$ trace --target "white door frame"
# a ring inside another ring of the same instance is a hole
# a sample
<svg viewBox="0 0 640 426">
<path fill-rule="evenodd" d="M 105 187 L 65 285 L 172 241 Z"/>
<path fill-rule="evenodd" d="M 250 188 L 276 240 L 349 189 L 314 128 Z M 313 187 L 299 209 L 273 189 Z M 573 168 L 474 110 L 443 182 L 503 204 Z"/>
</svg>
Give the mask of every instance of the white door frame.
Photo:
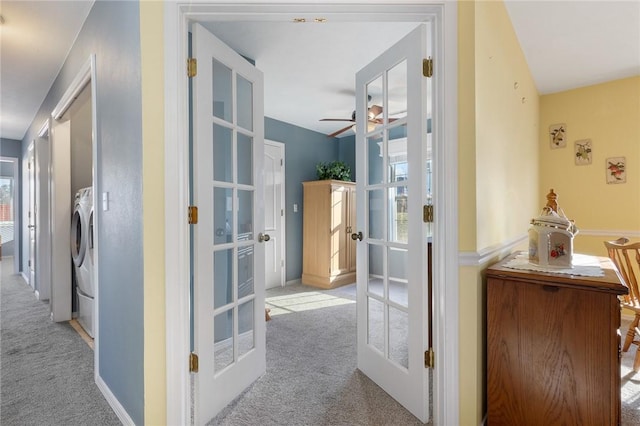
<svg viewBox="0 0 640 426">
<path fill-rule="evenodd" d="M 27 209 L 26 232 L 28 240 L 28 251 L 27 272 L 28 282 L 36 295 L 38 291 L 38 287 L 36 283 L 36 271 L 35 269 L 37 260 L 36 257 L 36 197 L 36 161 L 35 140 L 29 144 L 27 151 L 27 197 L 26 201 Z"/>
<path fill-rule="evenodd" d="M 363 20 L 411 20 L 429 14 L 436 14 L 436 34 L 434 54 L 434 93 L 436 108 L 433 118 L 434 164 L 434 200 L 443 199 L 435 204 L 433 267 L 434 296 L 433 327 L 435 356 L 433 418 L 436 425 L 459 424 L 458 264 L 457 91 L 457 3 L 442 0 L 427 4 L 419 0 L 407 0 L 401 5 L 392 2 L 371 4 L 369 0 L 354 0 L 349 4 L 324 3 L 318 4 L 309 0 L 299 0 L 294 4 L 273 3 L 269 2 L 229 4 L 227 0 L 211 0 L 206 4 L 172 0 L 165 3 L 165 194 L 165 255 L 173 261 L 166 263 L 166 299 L 167 424 L 190 424 L 190 375 L 187 369 L 190 346 L 189 285 L 189 237 L 186 207 L 189 201 L 189 152 L 188 113 L 189 109 L 188 82 L 185 65 L 188 54 L 188 27 L 191 19 L 213 20 L 223 12 L 226 20 L 264 19 L 264 12 L 269 11 L 272 19 L 279 14 L 284 20 L 303 14 L 319 14 L 324 17 L 334 14 L 348 13 Z M 441 222 L 436 218 L 448 218 Z"/>
<path fill-rule="evenodd" d="M 39 300 L 49 300 L 51 287 L 51 237 L 50 214 L 50 151 L 49 128 L 49 119 L 47 119 L 40 128 L 37 139 L 34 140 L 35 145 L 36 163 L 36 190 L 37 208 L 35 221 L 36 225 L 36 274 L 38 285 L 37 296 Z"/>
<path fill-rule="evenodd" d="M 91 110 L 92 168 L 94 216 L 94 229 L 99 229 L 101 218 L 101 203 L 98 204 L 98 191 L 101 186 L 97 169 L 98 163 L 97 112 L 96 55 L 91 53 L 88 59 L 82 66 L 52 111 L 49 132 L 50 142 L 54 142 L 50 149 L 51 187 L 50 185 L 51 195 L 50 204 L 51 208 L 52 232 L 55 232 L 54 219 L 55 205 L 59 195 L 54 192 L 55 176 L 65 172 L 54 169 L 54 160 L 56 147 L 52 132 L 56 125 L 78 96 L 88 84 L 91 89 Z M 104 394 L 110 393 L 99 377 L 99 256 L 99 232 L 94 233 L 94 261 L 93 276 L 95 288 L 94 305 L 94 378 Z M 70 260 L 70 227 L 65 234 L 60 236 L 62 243 L 58 241 L 58 236 L 53 235 L 51 256 L 61 249 L 66 254 L 66 258 Z M 69 186 L 68 203 L 69 214 L 66 220 L 70 226 L 72 209 L 71 190 Z M 54 261 L 52 256 L 52 295 L 55 287 L 55 277 L 53 273 Z"/>
</svg>

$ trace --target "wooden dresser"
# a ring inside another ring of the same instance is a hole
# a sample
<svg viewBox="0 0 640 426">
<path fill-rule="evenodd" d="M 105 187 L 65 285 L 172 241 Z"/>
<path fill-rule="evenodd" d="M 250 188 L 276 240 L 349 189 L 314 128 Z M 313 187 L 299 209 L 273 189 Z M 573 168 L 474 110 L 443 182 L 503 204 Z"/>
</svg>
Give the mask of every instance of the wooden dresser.
<svg viewBox="0 0 640 426">
<path fill-rule="evenodd" d="M 597 258 L 605 272 L 605 277 L 589 277 L 517 270 L 503 267 L 515 254 L 487 269 L 487 387 L 488 425 L 618 425 L 620 421 L 620 341 L 618 330 L 620 323 L 620 306 L 617 296 L 628 293 L 609 258 Z"/>
<path fill-rule="evenodd" d="M 356 282 L 356 242 L 351 238 L 351 234 L 356 231 L 356 222 L 355 183 L 335 180 L 320 180 L 316 181 L 303 182 L 303 260 L 302 283 L 326 289 Z"/>
</svg>

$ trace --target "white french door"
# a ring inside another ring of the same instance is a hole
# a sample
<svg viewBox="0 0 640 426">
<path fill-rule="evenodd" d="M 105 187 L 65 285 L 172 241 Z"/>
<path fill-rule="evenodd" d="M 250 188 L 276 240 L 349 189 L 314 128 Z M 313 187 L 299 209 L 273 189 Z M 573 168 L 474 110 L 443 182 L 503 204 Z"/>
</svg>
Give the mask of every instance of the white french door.
<svg viewBox="0 0 640 426">
<path fill-rule="evenodd" d="M 424 423 L 429 419 L 429 380 L 424 358 L 428 345 L 427 258 L 427 226 L 422 220 L 423 205 L 427 204 L 427 89 L 428 79 L 423 76 L 423 58 L 427 58 L 428 24 L 422 24 L 356 74 L 356 113 L 357 221 L 360 233 L 357 254 L 357 336 L 358 368 Z"/>
<path fill-rule="evenodd" d="M 264 296 L 264 241 L 268 239 L 263 233 L 264 219 L 264 196 L 262 170 L 264 150 L 263 76 L 261 72 L 198 24 L 193 25 L 193 50 L 198 66 L 197 74 L 193 79 L 194 142 L 193 146 L 194 204 L 199 208 L 199 220 L 194 230 L 194 350 L 199 359 L 199 371 L 195 376 L 195 420 L 197 424 L 205 424 L 263 373 L 266 367 Z"/>
</svg>

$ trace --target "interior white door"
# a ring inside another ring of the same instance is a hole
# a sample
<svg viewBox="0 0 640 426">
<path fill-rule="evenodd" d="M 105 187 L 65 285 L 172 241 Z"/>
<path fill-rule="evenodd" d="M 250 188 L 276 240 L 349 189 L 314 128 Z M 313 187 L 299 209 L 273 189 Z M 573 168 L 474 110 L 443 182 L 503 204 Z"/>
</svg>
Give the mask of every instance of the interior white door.
<svg viewBox="0 0 640 426">
<path fill-rule="evenodd" d="M 28 259 L 29 285 L 35 290 L 37 289 L 35 270 L 36 252 L 36 237 L 35 212 L 36 208 L 35 191 L 35 144 L 31 143 L 28 150 L 28 192 L 29 196 L 27 217 L 28 221 L 29 248 Z"/>
<path fill-rule="evenodd" d="M 50 298 L 51 278 L 50 272 L 51 258 L 51 240 L 49 199 L 50 195 L 49 188 L 49 178 L 50 146 L 47 134 L 36 139 L 35 172 L 36 172 L 36 216 L 35 220 L 36 228 L 36 263 L 35 268 L 38 287 L 38 296 L 40 300 L 47 300 Z"/>
<path fill-rule="evenodd" d="M 426 57 L 427 41 L 427 24 L 422 24 L 356 74 L 356 116 L 357 220 L 360 232 L 357 253 L 357 340 L 358 368 L 424 423 L 429 419 L 429 381 L 424 359 L 428 344 L 427 273 L 426 227 L 422 220 L 422 209 L 426 199 L 427 80 L 422 74 L 422 59 Z M 382 106 L 381 122 L 368 119 L 369 108 L 376 112 Z"/>
<path fill-rule="evenodd" d="M 57 322 L 67 321 L 71 320 L 72 302 L 72 282 L 70 249 L 71 245 L 71 227 L 72 207 L 70 170 L 71 142 L 71 130 L 70 121 L 55 121 L 50 134 L 51 148 L 50 181 L 51 197 L 50 201 L 51 223 L 51 291 L 50 297 L 51 319 Z"/>
<path fill-rule="evenodd" d="M 196 424 L 205 424 L 263 373 L 266 367 L 264 280 L 265 260 L 264 207 L 263 168 L 264 146 L 263 77 L 260 71 L 198 24 L 193 25 L 193 53 L 198 62 L 198 74 L 193 78 L 194 136 L 193 152 L 194 202 L 199 207 L 199 220 L 194 233 L 194 349 L 199 358 L 199 372 L 195 376 Z"/>
<path fill-rule="evenodd" d="M 284 163 L 285 147 L 283 143 L 271 141 L 265 141 L 264 164 L 265 215 L 265 231 L 271 238 L 265 246 L 265 285 L 267 289 L 285 285 L 285 255 L 286 251 L 285 232 L 285 173 Z"/>
</svg>

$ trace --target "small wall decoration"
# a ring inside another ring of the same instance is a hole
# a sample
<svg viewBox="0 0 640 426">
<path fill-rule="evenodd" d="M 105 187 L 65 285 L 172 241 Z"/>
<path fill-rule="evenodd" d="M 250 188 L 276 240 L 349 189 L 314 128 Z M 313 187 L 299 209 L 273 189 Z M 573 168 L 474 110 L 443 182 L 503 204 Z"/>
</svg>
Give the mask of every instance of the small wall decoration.
<svg viewBox="0 0 640 426">
<path fill-rule="evenodd" d="M 625 157 L 612 157 L 606 159 L 606 167 L 607 183 L 609 184 L 626 183 L 626 161 Z"/>
<path fill-rule="evenodd" d="M 560 148 L 564 148 L 566 145 L 566 124 L 554 124 L 549 127 L 550 145 L 552 149 Z"/>
<path fill-rule="evenodd" d="M 574 145 L 575 157 L 575 165 L 587 165 L 592 163 L 592 143 L 590 139 L 581 140 L 575 141 Z"/>
</svg>

